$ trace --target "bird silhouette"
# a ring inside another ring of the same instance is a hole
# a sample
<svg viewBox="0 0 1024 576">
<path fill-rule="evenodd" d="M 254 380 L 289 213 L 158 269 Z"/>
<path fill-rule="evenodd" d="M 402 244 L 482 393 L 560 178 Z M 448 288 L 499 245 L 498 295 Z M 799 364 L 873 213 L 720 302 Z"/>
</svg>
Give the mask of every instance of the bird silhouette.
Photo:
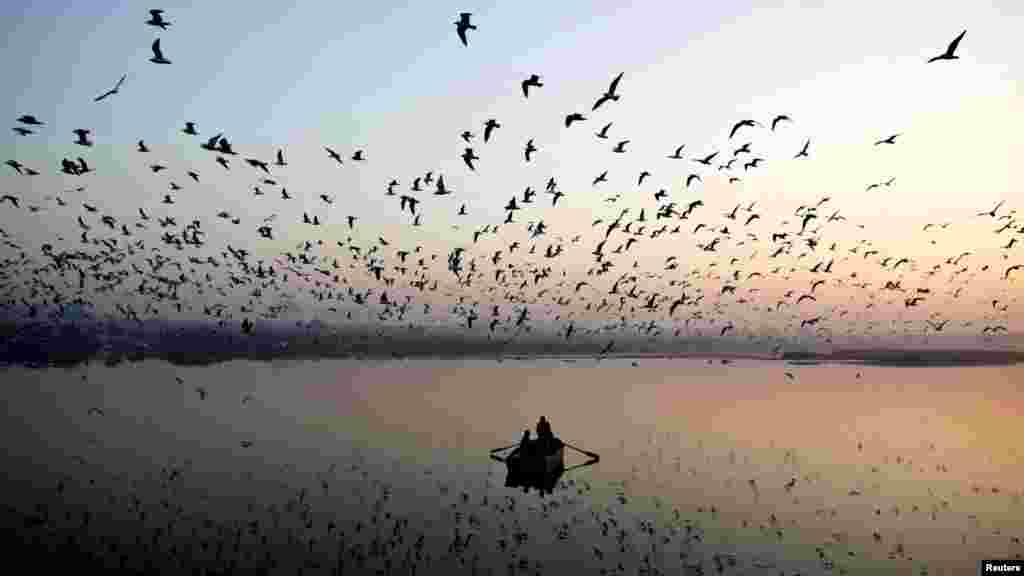
<svg viewBox="0 0 1024 576">
<path fill-rule="evenodd" d="M 570 127 L 572 123 L 579 121 L 583 121 L 587 119 L 581 114 L 579 113 L 571 113 L 566 116 L 564 122 L 566 128 Z"/>
<path fill-rule="evenodd" d="M 163 53 L 161 49 L 161 42 L 160 38 L 156 38 L 151 46 L 151 49 L 153 53 L 153 57 L 149 59 L 149 61 L 158 64 L 171 64 L 171 61 L 165 58 Z"/>
<path fill-rule="evenodd" d="M 495 119 L 489 119 L 485 122 L 484 131 L 484 143 L 488 142 L 492 133 L 494 129 L 502 127 Z"/>
<path fill-rule="evenodd" d="M 702 164 L 708 166 L 710 166 L 713 159 L 717 156 L 719 152 L 715 152 L 702 158 L 694 159 L 694 161 Z"/>
<path fill-rule="evenodd" d="M 110 96 L 118 93 L 121 86 L 126 78 L 126 74 L 122 75 L 113 88 L 105 92 L 94 98 L 94 102 L 99 102 L 106 98 Z"/>
<path fill-rule="evenodd" d="M 46 124 L 38 120 L 35 116 L 31 115 L 22 115 L 16 120 L 19 122 L 27 125 L 42 126 Z"/>
<path fill-rule="evenodd" d="M 733 126 L 730 132 L 729 138 L 732 139 L 740 128 L 745 127 L 753 127 L 758 126 L 757 122 L 749 119 L 745 119 L 738 122 Z"/>
<path fill-rule="evenodd" d="M 521 86 L 524 98 L 528 98 L 529 87 L 543 87 L 543 83 L 540 81 L 540 77 L 536 74 L 531 74 L 531 76 L 521 82 Z"/>
<path fill-rule="evenodd" d="M 811 140 L 807 139 L 804 144 L 802 148 L 794 157 L 794 159 L 802 157 L 809 157 L 808 150 L 810 142 Z"/>
<path fill-rule="evenodd" d="M 680 146 L 676 148 L 676 149 L 672 155 L 667 156 L 667 158 L 674 159 L 682 159 L 684 158 L 680 155 L 685 145 L 680 145 Z"/>
<path fill-rule="evenodd" d="M 895 144 L 895 139 L 902 134 L 897 133 L 889 136 L 889 137 L 876 141 L 874 144 L 876 146 L 883 144 Z"/>
<path fill-rule="evenodd" d="M 162 15 L 165 11 L 162 9 L 152 9 L 148 11 L 151 15 L 149 20 L 145 22 L 148 25 L 161 28 L 162 30 L 166 30 L 172 23 L 163 19 Z"/>
<path fill-rule="evenodd" d="M 93 142 L 88 139 L 88 135 L 92 132 L 87 129 L 76 129 L 72 132 L 77 135 L 78 138 L 75 143 L 84 146 L 89 147 L 93 145 Z"/>
<path fill-rule="evenodd" d="M 788 115 L 782 114 L 776 116 L 771 123 L 771 130 L 774 132 L 778 123 L 782 121 L 792 122 L 792 119 Z"/>
<path fill-rule="evenodd" d="M 619 73 L 612 81 L 607 89 L 595 103 L 592 108 L 592 111 L 596 111 L 599 107 L 609 100 L 613 101 L 617 101 L 621 98 L 616 92 L 619 83 L 623 77 L 623 73 Z"/>
<path fill-rule="evenodd" d="M 537 151 L 537 149 L 534 145 L 534 141 L 531 137 L 527 143 L 524 152 L 525 161 L 530 162 L 532 153 Z"/>
<path fill-rule="evenodd" d="M 941 60 L 951 60 L 960 59 L 955 54 L 956 49 L 966 33 L 964 29 L 954 40 L 950 42 L 945 51 L 939 55 L 928 59 L 926 63 L 930 63 Z"/>
<path fill-rule="evenodd" d="M 480 159 L 475 155 L 472 148 L 466 147 L 461 157 L 470 170 L 475 171 L 475 168 L 472 161 Z"/>
<path fill-rule="evenodd" d="M 330 148 L 325 146 L 324 148 L 327 152 L 330 158 L 334 159 L 341 166 L 343 163 L 341 156 L 334 150 Z"/>
<path fill-rule="evenodd" d="M 471 13 L 460 13 L 459 19 L 453 23 L 456 25 L 458 37 L 464 46 L 468 46 L 466 34 L 467 30 L 476 30 L 477 26 L 470 23 Z"/>
</svg>

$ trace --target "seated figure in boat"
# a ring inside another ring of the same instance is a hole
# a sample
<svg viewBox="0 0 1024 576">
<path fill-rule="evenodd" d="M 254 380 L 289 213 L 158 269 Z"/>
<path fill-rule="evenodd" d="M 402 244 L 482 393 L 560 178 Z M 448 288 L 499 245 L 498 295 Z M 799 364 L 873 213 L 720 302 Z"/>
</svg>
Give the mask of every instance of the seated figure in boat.
<svg viewBox="0 0 1024 576">
<path fill-rule="evenodd" d="M 531 438 L 531 433 L 529 429 L 523 431 L 524 432 L 519 445 L 515 452 L 517 452 L 524 457 L 528 457 L 533 455 L 534 442 Z"/>
<path fill-rule="evenodd" d="M 550 453 L 555 447 L 554 436 L 550 424 L 544 415 L 542 416 L 536 426 L 538 445 L 541 453 L 544 454 Z"/>
</svg>

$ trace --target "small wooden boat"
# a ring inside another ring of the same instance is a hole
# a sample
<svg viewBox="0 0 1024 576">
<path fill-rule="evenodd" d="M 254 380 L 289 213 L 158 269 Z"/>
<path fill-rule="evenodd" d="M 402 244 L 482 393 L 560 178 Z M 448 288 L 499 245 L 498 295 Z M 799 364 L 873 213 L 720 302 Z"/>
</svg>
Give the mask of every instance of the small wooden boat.
<svg viewBox="0 0 1024 576">
<path fill-rule="evenodd" d="M 554 438 L 546 443 L 533 439 L 524 444 L 515 444 L 491 450 L 490 455 L 492 459 L 505 464 L 507 470 L 505 486 L 516 488 L 522 487 L 526 491 L 535 487 L 542 495 L 552 493 L 562 476 L 568 471 L 594 465 L 601 458 L 596 454 L 579 448 Z M 582 453 L 589 458 L 586 462 L 565 467 L 565 452 L 567 447 Z M 499 453 L 507 450 L 513 450 L 506 456 L 500 456 Z"/>
</svg>

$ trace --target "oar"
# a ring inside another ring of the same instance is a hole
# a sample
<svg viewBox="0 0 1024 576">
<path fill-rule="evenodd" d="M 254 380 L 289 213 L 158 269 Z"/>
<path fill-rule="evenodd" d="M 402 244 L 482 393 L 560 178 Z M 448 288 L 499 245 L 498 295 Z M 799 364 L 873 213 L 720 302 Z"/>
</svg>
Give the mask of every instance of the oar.
<svg viewBox="0 0 1024 576">
<path fill-rule="evenodd" d="M 520 443 L 518 443 L 504 447 L 492 449 L 490 452 L 493 454 L 498 452 L 512 448 L 518 447 Z"/>
<path fill-rule="evenodd" d="M 562 443 L 567 446 L 579 452 L 584 454 L 592 459 L 599 460 L 599 456 L 595 453 L 584 450 L 577 447 L 573 445 L 563 441 Z"/>
</svg>

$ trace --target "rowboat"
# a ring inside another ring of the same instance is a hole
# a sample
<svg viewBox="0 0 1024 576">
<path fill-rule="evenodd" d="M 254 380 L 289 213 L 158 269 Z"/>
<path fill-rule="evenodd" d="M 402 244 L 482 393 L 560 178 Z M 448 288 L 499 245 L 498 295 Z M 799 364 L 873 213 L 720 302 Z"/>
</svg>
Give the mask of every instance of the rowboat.
<svg viewBox="0 0 1024 576">
<path fill-rule="evenodd" d="M 521 488 L 525 491 L 535 487 L 542 495 L 552 493 L 562 476 L 569 471 L 593 465 L 601 459 L 597 454 L 579 448 L 553 437 L 547 444 L 536 440 L 529 440 L 524 444 L 515 444 L 491 450 L 489 455 L 492 459 L 505 464 L 507 470 L 505 487 Z M 588 461 L 568 467 L 565 466 L 565 453 L 567 447 L 588 456 Z M 513 450 L 506 456 L 501 456 L 500 453 L 508 450 Z"/>
</svg>

